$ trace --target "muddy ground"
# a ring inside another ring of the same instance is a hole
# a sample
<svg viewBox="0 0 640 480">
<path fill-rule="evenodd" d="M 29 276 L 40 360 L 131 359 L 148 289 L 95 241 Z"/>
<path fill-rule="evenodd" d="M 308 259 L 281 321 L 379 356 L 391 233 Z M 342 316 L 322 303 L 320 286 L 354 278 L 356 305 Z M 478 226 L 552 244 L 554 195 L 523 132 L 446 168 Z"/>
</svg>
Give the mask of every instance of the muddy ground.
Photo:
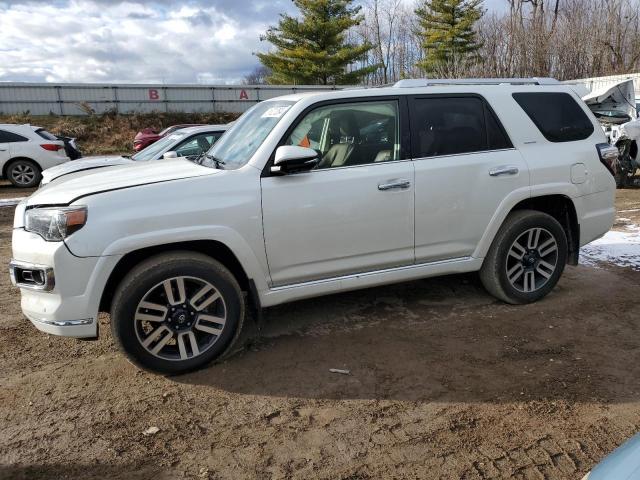
<svg viewBox="0 0 640 480">
<path fill-rule="evenodd" d="M 89 342 L 48 336 L 37 331 L 20 315 L 19 296 L 4 273 L 0 280 L 0 479 L 229 479 L 233 478 L 356 479 L 390 478 L 425 479 L 577 479 L 640 428 L 640 272 L 606 265 L 569 267 L 553 294 L 537 304 L 518 307 L 507 306 L 486 295 L 475 275 L 460 275 L 383 287 L 283 305 L 266 311 L 263 337 L 226 362 L 187 376 L 165 378 L 136 370 L 114 349 L 106 317 L 102 319 L 100 340 Z M 619 192 L 618 203 L 622 218 L 640 220 L 640 189 Z M 6 265 L 10 257 L 10 222 L 13 208 L 0 209 L 0 264 Z M 329 368 L 350 369 L 351 375 L 330 374 Z M 160 429 L 156 434 L 143 434 L 150 426 Z"/>
</svg>

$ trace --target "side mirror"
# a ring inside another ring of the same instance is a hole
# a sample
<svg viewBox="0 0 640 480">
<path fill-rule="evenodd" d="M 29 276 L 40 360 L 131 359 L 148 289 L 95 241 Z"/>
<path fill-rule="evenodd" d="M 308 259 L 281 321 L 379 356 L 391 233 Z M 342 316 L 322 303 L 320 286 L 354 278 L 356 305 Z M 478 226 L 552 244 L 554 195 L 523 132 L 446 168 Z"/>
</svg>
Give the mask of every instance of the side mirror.
<svg viewBox="0 0 640 480">
<path fill-rule="evenodd" d="M 271 173 L 282 174 L 289 174 L 307 171 L 312 169 L 317 165 L 319 158 L 317 152 L 310 148 L 298 146 L 281 146 L 276 149 L 274 164 L 271 168 Z"/>
<path fill-rule="evenodd" d="M 176 151 L 167 151 L 169 152 L 165 152 L 162 157 L 164 159 L 171 159 L 178 158 L 178 155 Z"/>
</svg>

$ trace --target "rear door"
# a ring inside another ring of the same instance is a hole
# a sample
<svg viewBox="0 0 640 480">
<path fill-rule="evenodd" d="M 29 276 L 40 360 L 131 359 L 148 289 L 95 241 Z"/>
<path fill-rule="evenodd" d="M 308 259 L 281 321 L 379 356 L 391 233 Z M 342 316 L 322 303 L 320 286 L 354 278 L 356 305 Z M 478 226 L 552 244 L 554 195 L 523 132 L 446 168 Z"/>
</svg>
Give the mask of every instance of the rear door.
<svg viewBox="0 0 640 480">
<path fill-rule="evenodd" d="M 19 154 L 19 149 L 15 148 L 17 144 L 18 145 L 24 145 L 24 142 L 28 142 L 27 138 L 9 131 L 0 129 L 0 166 L 2 166 L 15 154 Z"/>
<path fill-rule="evenodd" d="M 517 189 L 528 188 L 529 184 L 528 168 L 521 155 L 512 145 L 497 117 L 484 98 L 477 95 L 425 95 L 412 97 L 410 103 L 412 152 L 415 168 L 415 248 L 416 262 L 420 263 L 471 256 L 500 204 L 508 194 Z"/>
</svg>

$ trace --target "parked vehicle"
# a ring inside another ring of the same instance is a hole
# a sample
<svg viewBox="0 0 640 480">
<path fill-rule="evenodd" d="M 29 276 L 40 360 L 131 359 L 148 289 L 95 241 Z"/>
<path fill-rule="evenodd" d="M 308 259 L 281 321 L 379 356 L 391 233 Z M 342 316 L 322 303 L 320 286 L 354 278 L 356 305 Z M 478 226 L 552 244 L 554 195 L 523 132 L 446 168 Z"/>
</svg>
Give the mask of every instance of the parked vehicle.
<svg viewBox="0 0 640 480">
<path fill-rule="evenodd" d="M 638 153 L 638 145 L 640 141 L 640 122 L 638 118 L 637 105 L 634 99 L 635 94 L 633 80 L 628 79 L 586 94 L 582 98 L 599 120 L 610 144 L 618 147 L 619 155 L 611 163 L 610 167 L 614 173 L 617 187 L 623 188 L 633 183 L 635 175 L 640 167 L 640 157 Z"/>
<path fill-rule="evenodd" d="M 582 480 L 637 480 L 640 476 L 640 434 L 637 434 L 611 453 L 590 472 Z"/>
<path fill-rule="evenodd" d="M 594 116 L 572 89 L 551 79 L 478 79 L 474 80 L 402 80 L 393 87 L 298 94 L 266 100 L 250 108 L 198 163 L 182 159 L 111 168 L 111 176 L 87 171 L 41 189 L 16 208 L 13 236 L 12 280 L 21 290 L 23 313 L 43 332 L 74 337 L 97 337 L 99 311 L 110 312 L 112 332 L 120 348 L 140 367 L 171 374 L 190 371 L 224 355 L 238 337 L 245 320 L 245 294 L 255 309 L 309 297 L 437 275 L 477 271 L 486 289 L 498 299 L 515 305 L 541 300 L 554 288 L 567 263 L 576 265 L 580 246 L 602 236 L 613 225 L 615 182 L 604 162 L 618 151 L 609 145 Z"/>
<path fill-rule="evenodd" d="M 170 158 L 187 157 L 195 157 L 207 151 L 222 135 L 228 129 L 228 125 L 209 125 L 197 127 L 190 127 L 178 130 L 143 150 L 131 156 L 118 155 L 86 157 L 79 160 L 46 170 L 42 174 L 41 186 L 45 186 L 55 179 L 79 172 L 118 165 L 125 165 L 140 162 Z"/>
<path fill-rule="evenodd" d="M 202 124 L 181 124 L 168 127 L 158 133 L 151 128 L 145 128 L 137 133 L 134 138 L 133 147 L 134 151 L 140 151 L 144 149 L 161 138 L 165 137 L 179 129 L 198 126 L 202 126 Z"/>
<path fill-rule="evenodd" d="M 56 135 L 56 139 L 63 141 L 66 155 L 68 156 L 70 160 L 76 160 L 82 157 L 82 154 L 76 143 L 76 139 L 74 138 L 60 135 Z"/>
<path fill-rule="evenodd" d="M 29 125 L 0 124 L 0 163 L 2 178 L 8 179 L 15 187 L 34 187 L 41 181 L 42 170 L 70 161 L 64 150 L 64 143 L 42 128 Z"/>
</svg>

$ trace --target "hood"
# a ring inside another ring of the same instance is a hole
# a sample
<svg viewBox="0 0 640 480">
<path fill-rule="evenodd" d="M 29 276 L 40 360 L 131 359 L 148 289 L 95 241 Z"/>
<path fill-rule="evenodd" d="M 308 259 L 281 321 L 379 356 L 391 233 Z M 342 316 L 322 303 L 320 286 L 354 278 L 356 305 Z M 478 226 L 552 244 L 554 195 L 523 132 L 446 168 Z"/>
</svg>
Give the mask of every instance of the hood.
<svg viewBox="0 0 640 480">
<path fill-rule="evenodd" d="M 583 101 L 587 104 L 592 111 L 619 111 L 623 112 L 633 119 L 636 118 L 635 103 L 635 93 L 633 80 L 629 79 L 595 90 L 588 94 L 582 97 Z"/>
<path fill-rule="evenodd" d="M 61 176 L 80 171 L 116 165 L 128 164 L 134 162 L 130 159 L 122 156 L 93 156 L 91 157 L 84 157 L 80 160 L 70 161 L 45 170 L 42 173 L 42 184 L 44 185 Z"/>
<path fill-rule="evenodd" d="M 146 162 L 130 162 L 126 165 L 87 170 L 67 175 L 54 182 L 39 189 L 27 199 L 27 205 L 66 205 L 81 197 L 108 191 L 124 189 L 148 184 L 201 176 L 219 173 L 221 171 L 215 169 L 198 165 L 186 159 L 169 160 Z"/>
</svg>

